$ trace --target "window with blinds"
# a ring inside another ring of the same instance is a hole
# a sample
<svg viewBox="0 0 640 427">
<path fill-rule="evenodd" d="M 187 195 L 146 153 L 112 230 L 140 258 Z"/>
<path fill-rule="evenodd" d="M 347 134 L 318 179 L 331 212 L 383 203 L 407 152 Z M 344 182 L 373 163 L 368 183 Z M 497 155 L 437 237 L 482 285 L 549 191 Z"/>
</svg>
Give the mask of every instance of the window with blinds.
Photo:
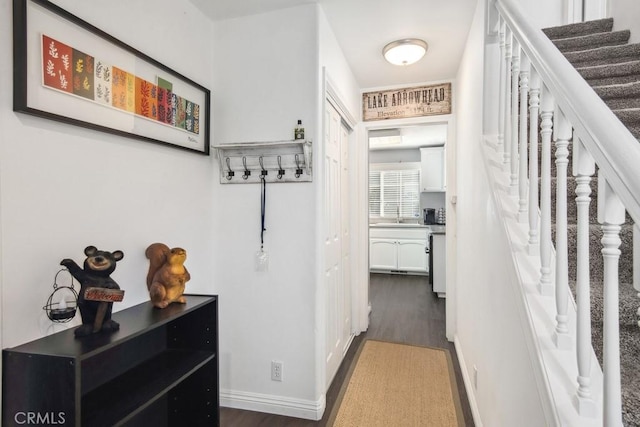
<svg viewBox="0 0 640 427">
<path fill-rule="evenodd" d="M 369 175 L 369 208 L 371 217 L 394 218 L 398 215 L 403 218 L 412 218 L 419 217 L 420 207 L 420 169 L 406 169 L 404 170 L 370 170 Z"/>
</svg>

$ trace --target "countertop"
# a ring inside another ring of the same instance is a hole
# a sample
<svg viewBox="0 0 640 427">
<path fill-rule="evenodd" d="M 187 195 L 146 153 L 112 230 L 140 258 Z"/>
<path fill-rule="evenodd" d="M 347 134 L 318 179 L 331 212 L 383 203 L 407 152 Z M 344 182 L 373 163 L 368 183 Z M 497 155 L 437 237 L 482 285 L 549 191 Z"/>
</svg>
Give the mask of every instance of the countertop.
<svg viewBox="0 0 640 427">
<path fill-rule="evenodd" d="M 436 224 L 428 226 L 431 228 L 431 234 L 446 234 L 446 226 L 444 225 Z"/>
<path fill-rule="evenodd" d="M 445 225 L 435 224 L 431 224 L 427 225 L 420 223 L 387 223 L 381 222 L 379 223 L 371 223 L 369 228 L 400 228 L 404 229 L 411 228 L 425 228 L 430 229 L 432 234 L 445 234 L 446 229 Z"/>
</svg>

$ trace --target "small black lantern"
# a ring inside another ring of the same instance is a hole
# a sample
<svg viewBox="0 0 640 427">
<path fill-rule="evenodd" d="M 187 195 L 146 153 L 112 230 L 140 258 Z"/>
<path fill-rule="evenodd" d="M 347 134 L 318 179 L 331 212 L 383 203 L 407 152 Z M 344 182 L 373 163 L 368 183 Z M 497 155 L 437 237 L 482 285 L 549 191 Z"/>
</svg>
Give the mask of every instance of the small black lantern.
<svg viewBox="0 0 640 427">
<path fill-rule="evenodd" d="M 54 278 L 54 291 L 49 297 L 46 304 L 43 308 L 51 321 L 59 323 L 65 323 L 70 321 L 76 316 L 78 295 L 74 287 L 73 275 L 71 278 L 71 286 L 60 286 L 57 282 L 58 275 L 63 271 L 68 271 L 65 267 L 57 272 Z"/>
</svg>

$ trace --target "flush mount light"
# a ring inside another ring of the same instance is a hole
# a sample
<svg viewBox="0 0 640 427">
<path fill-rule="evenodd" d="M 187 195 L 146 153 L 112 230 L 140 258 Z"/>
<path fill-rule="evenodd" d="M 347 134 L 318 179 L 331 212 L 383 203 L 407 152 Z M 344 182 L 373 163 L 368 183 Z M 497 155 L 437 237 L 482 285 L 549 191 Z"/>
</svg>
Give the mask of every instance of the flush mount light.
<svg viewBox="0 0 640 427">
<path fill-rule="evenodd" d="M 428 46 L 426 42 L 419 39 L 411 38 L 394 41 L 386 45 L 382 50 L 383 55 L 388 62 L 394 65 L 404 66 L 412 64 L 420 60 L 426 53 Z"/>
</svg>

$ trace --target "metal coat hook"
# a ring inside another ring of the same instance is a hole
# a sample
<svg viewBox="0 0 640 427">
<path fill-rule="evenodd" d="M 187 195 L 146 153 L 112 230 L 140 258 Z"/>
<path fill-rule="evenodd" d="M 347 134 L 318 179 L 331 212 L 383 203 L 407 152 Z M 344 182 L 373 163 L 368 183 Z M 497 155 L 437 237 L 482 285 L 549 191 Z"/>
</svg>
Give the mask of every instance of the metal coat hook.
<svg viewBox="0 0 640 427">
<path fill-rule="evenodd" d="M 261 155 L 259 158 L 259 162 L 261 169 L 261 175 L 260 175 L 263 180 L 269 172 L 264 168 L 263 162 L 263 158 Z"/>
<path fill-rule="evenodd" d="M 298 178 L 302 175 L 303 172 L 301 168 L 300 167 L 299 160 L 299 156 L 300 155 L 296 154 L 295 155 L 296 170 L 295 177 Z"/>
<path fill-rule="evenodd" d="M 242 160 L 244 168 L 244 173 L 242 176 L 243 180 L 247 180 L 251 173 L 248 169 L 246 163 L 246 157 L 243 156 Z"/>
<path fill-rule="evenodd" d="M 281 157 L 279 154 L 277 157 L 278 168 L 279 167 L 277 178 L 279 179 L 283 179 L 282 178 L 285 173 L 285 171 L 282 167 L 281 162 Z"/>
<path fill-rule="evenodd" d="M 226 158 L 226 162 L 228 169 L 228 170 L 226 178 L 227 180 L 231 180 L 235 174 L 235 172 L 231 169 L 230 162 L 230 158 L 228 157 Z"/>
</svg>

